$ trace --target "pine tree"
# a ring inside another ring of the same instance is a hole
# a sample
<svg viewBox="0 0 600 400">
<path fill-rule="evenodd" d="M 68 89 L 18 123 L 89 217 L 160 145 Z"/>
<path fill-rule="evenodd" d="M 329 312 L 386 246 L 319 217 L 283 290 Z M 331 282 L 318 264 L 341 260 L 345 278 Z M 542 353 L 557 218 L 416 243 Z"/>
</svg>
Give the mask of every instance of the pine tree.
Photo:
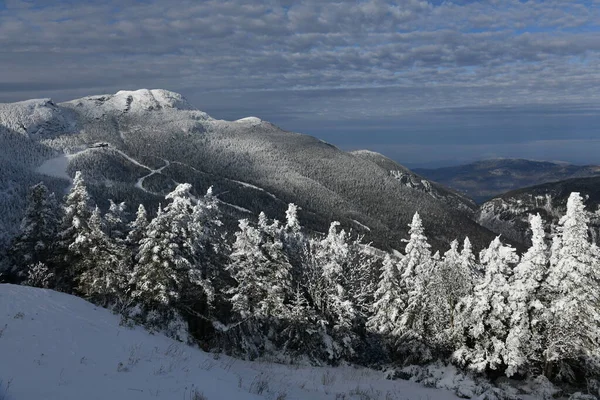
<svg viewBox="0 0 600 400">
<path fill-rule="evenodd" d="M 542 360 L 543 333 L 544 329 L 543 324 L 544 306 L 542 302 L 541 286 L 546 276 L 548 265 L 548 250 L 545 240 L 545 235 L 542 217 L 538 214 L 530 217 L 530 222 L 532 234 L 532 245 L 524 255 L 514 271 L 509 298 L 509 303 L 512 309 L 512 315 L 510 321 L 510 331 L 506 340 L 506 362 L 508 366 L 506 373 L 509 377 L 515 374 L 530 371 L 534 373 L 539 373 Z"/>
<path fill-rule="evenodd" d="M 222 306 L 215 303 L 217 296 L 221 297 L 220 291 L 228 285 L 225 267 L 228 261 L 229 248 L 222 230 L 221 211 L 211 186 L 202 198 L 198 199 L 192 210 L 191 227 L 190 229 L 194 246 L 194 259 L 196 275 L 194 279 L 194 284 L 202 293 L 191 293 L 195 298 L 204 298 L 193 307 L 202 315 L 210 316 L 216 306 Z"/>
<path fill-rule="evenodd" d="M 143 204 L 140 204 L 137 211 L 135 220 L 130 223 L 128 228 L 128 233 L 125 241 L 130 248 L 137 251 L 137 247 L 139 246 L 139 243 L 143 237 L 148 225 L 148 219 L 147 212 Z"/>
<path fill-rule="evenodd" d="M 84 256 L 80 263 L 81 274 L 78 278 L 78 291 L 94 302 L 103 306 L 116 305 L 123 305 L 127 291 L 129 268 L 129 258 L 125 251 L 125 247 L 113 240 L 103 231 L 103 221 L 100 211 L 97 206 L 88 222 L 89 234 L 85 236 L 85 243 L 81 243 L 79 249 Z"/>
<path fill-rule="evenodd" d="M 139 250 L 136 257 L 137 263 L 134 268 L 130 282 L 134 288 L 132 295 L 144 308 L 150 309 L 158 307 L 167 307 L 175 304 L 179 297 L 179 291 L 181 284 L 181 277 L 179 270 L 186 260 L 181 260 L 180 254 L 175 254 L 175 238 L 170 229 L 170 222 L 167 214 L 159 207 L 156 217 L 148 224 L 145 235 L 141 240 Z"/>
<path fill-rule="evenodd" d="M 418 361 L 427 361 L 432 357 L 429 346 L 428 348 L 426 335 L 428 327 L 426 305 L 428 301 L 427 296 L 427 287 L 431 282 L 434 266 L 430 250 L 430 246 L 427 241 L 421 219 L 418 213 L 415 213 L 409 229 L 410 240 L 406 240 L 405 256 L 400 260 L 399 267 L 402 289 L 401 300 L 403 307 L 395 330 L 392 335 L 398 338 L 398 346 L 397 350 L 402 358 L 407 362 Z"/>
<path fill-rule="evenodd" d="M 470 262 L 463 262 L 463 256 L 458 250 L 458 241 L 454 240 L 449 250 L 444 254 L 443 258 L 434 264 L 435 266 L 430 283 L 427 289 L 427 304 L 429 319 L 429 333 L 430 339 L 435 346 L 442 351 L 448 351 L 452 346 L 452 342 L 461 336 L 456 322 L 456 308 L 460 300 L 473 293 L 473 270 Z M 471 260 L 469 245 L 468 241 L 464 255 L 464 259 Z"/>
<path fill-rule="evenodd" d="M 179 310 L 187 305 L 180 303 L 182 293 L 195 286 L 199 273 L 195 265 L 195 247 L 191 230 L 191 226 L 193 207 L 190 193 L 191 185 L 187 184 L 181 184 L 165 197 L 172 202 L 163 210 L 159 209 L 157 216 L 148 224 L 145 235 L 141 240 L 137 256 L 138 261 L 134 269 L 131 282 L 135 288 L 132 294 L 147 309 L 157 308 L 163 311 L 168 308 L 173 307 Z"/>
<path fill-rule="evenodd" d="M 258 356 L 264 349 L 266 340 L 278 340 L 277 333 L 278 329 L 288 317 L 288 308 L 286 304 L 291 297 L 291 266 L 282 250 L 283 246 L 274 233 L 277 229 L 277 223 L 270 225 L 263 213 L 257 228 L 251 226 L 248 220 L 241 220 L 231 256 L 231 261 L 228 268 L 236 284 L 228 292 L 231 297 L 232 308 L 238 320 L 243 322 L 239 326 L 240 334 L 237 339 L 239 346 L 246 352 L 250 352 L 251 356 Z"/>
<path fill-rule="evenodd" d="M 545 351 L 546 362 L 545 371 L 546 376 L 571 381 L 583 376 L 598 376 L 600 369 L 599 355 L 600 341 L 599 335 L 600 329 L 600 274 L 598 270 L 595 249 L 588 241 L 588 229 L 589 217 L 579 193 L 572 193 L 568 200 L 566 213 L 559 222 L 558 232 L 554 239 L 551 260 L 545 287 L 547 293 L 549 311 L 547 317 L 547 347 Z"/>
<path fill-rule="evenodd" d="M 90 233 L 90 229 L 88 225 L 93 209 L 91 199 L 89 195 L 81 172 L 77 171 L 74 178 L 72 186 L 64 201 L 64 215 L 59 229 L 56 255 L 56 276 L 58 289 L 70 292 L 74 289 L 75 280 L 82 272 L 88 262 L 86 259 L 89 255 L 87 251 L 87 238 Z"/>
<path fill-rule="evenodd" d="M 509 282 L 513 267 L 518 261 L 518 257 L 512 247 L 503 245 L 498 237 L 481 253 L 480 260 L 485 270 L 485 275 L 482 281 L 474 288 L 474 294 L 465 299 L 462 310 L 463 315 L 460 319 L 467 324 L 467 342 L 453 355 L 460 364 L 465 364 L 471 369 L 477 372 L 483 372 L 489 370 L 499 370 L 507 365 L 505 346 L 512 309 L 509 301 L 510 289 Z"/>
<path fill-rule="evenodd" d="M 231 262 L 228 268 L 237 284 L 230 291 L 234 311 L 238 313 L 242 319 L 251 318 L 263 321 L 281 315 L 285 312 L 285 301 L 290 291 L 289 286 L 291 282 L 290 272 L 290 266 L 282 249 L 281 243 L 274 238 L 264 229 L 252 227 L 248 220 L 241 220 L 231 256 Z"/>
<path fill-rule="evenodd" d="M 104 217 L 105 224 L 108 237 L 117 241 L 120 242 L 124 241 L 127 235 L 128 231 L 127 221 L 126 204 L 123 202 L 117 204 L 113 200 L 109 200 L 110 205 L 108 211 Z"/>
<path fill-rule="evenodd" d="M 326 340 L 325 344 L 327 353 L 332 361 L 341 357 L 349 357 L 354 355 L 354 345 L 355 337 L 353 329 L 357 313 L 348 291 L 348 282 L 345 273 L 349 268 L 350 256 L 349 246 L 346 232 L 342 230 L 338 232 L 339 222 L 333 222 L 330 226 L 327 236 L 314 244 L 315 252 L 315 260 L 319 274 L 317 278 L 319 282 L 318 289 L 312 293 L 313 300 L 317 309 L 328 324 L 330 334 L 333 339 L 332 343 Z"/>
<path fill-rule="evenodd" d="M 389 340 L 390 336 L 394 333 L 396 328 L 399 323 L 399 318 L 405 305 L 402 301 L 402 297 L 400 278 L 397 264 L 388 253 L 384 259 L 382 271 L 377 289 L 375 293 L 375 300 L 372 306 L 372 314 L 367 323 L 367 327 L 369 331 L 382 336 L 384 340 Z"/>
<path fill-rule="evenodd" d="M 53 243 L 56 239 L 58 225 L 60 214 L 54 194 L 50 194 L 44 184 L 40 183 L 30 187 L 27 199 L 27 207 L 21 223 L 21 229 L 19 234 L 13 241 L 9 254 L 13 268 L 11 272 L 19 280 L 28 277 L 30 267 L 38 265 L 37 271 L 41 262 L 46 268 L 50 265 L 53 251 Z"/>
</svg>

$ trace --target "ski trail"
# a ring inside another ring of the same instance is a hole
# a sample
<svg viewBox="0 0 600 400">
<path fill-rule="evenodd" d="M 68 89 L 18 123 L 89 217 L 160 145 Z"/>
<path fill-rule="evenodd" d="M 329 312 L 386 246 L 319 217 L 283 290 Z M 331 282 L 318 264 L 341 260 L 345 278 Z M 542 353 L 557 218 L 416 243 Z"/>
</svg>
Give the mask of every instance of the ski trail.
<svg viewBox="0 0 600 400">
<path fill-rule="evenodd" d="M 272 198 L 277 201 L 284 202 L 275 195 L 260 187 L 251 184 L 246 182 L 236 180 L 223 177 L 219 177 L 219 178 L 235 183 L 239 185 L 259 191 L 263 192 Z M 187 164 L 178 161 L 174 161 L 173 164 L 177 164 L 182 165 L 189 168 L 198 173 L 206 175 L 214 176 L 216 175 L 203 171 L 201 171 Z"/>
<path fill-rule="evenodd" d="M 170 161 L 165 159 L 162 160 L 165 162 L 165 165 L 157 169 L 151 169 L 139 163 L 125 154 L 121 152 L 126 158 L 133 162 L 137 163 L 137 165 L 147 168 L 151 171 L 149 174 L 145 175 L 138 179 L 135 185 L 135 187 L 144 191 L 148 193 L 157 195 L 157 193 L 148 190 L 143 187 L 143 183 L 145 179 L 158 173 L 162 173 L 163 170 L 170 165 Z"/>
</svg>

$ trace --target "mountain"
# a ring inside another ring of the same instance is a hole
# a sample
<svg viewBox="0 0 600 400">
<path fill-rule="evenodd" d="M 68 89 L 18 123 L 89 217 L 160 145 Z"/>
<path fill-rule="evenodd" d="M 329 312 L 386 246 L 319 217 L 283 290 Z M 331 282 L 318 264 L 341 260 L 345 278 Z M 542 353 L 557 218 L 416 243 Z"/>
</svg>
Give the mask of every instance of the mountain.
<svg viewBox="0 0 600 400">
<path fill-rule="evenodd" d="M 212 185 L 226 212 L 228 224 L 236 224 L 239 218 L 255 217 L 261 210 L 273 218 L 282 218 L 289 201 L 301 206 L 300 218 L 310 230 L 325 232 L 330 221 L 339 220 L 345 228 L 365 235 L 365 239 L 382 248 L 402 247 L 401 239 L 407 236 L 408 224 L 416 210 L 420 213 L 434 248 L 445 248 L 451 240 L 468 235 L 477 247 L 487 246 L 494 235 L 466 216 L 463 205 L 469 202 L 452 196 L 458 206 L 445 203 L 448 196 L 439 198 L 428 192 L 404 184 L 391 174 L 390 166 L 361 155 L 350 154 L 314 137 L 285 131 L 270 123 L 253 117 L 232 121 L 217 120 L 196 109 L 179 94 L 162 90 L 121 91 L 115 94 L 92 96 L 57 104 L 48 98 L 0 105 L 0 208 L 5 211 L 0 216 L 1 231 L 6 233 L 4 241 L 16 230 L 22 213 L 27 187 L 42 180 L 55 192 L 64 193 L 76 171 L 81 170 L 91 193 L 101 208 L 107 209 L 109 199 L 128 202 L 130 211 L 143 202 L 153 211 L 165 194 L 181 182 L 190 182 L 199 194 Z M 393 170 L 402 171 L 401 167 L 392 165 Z"/>
<path fill-rule="evenodd" d="M 465 165 L 433 169 L 414 169 L 415 173 L 465 194 L 479 203 L 509 191 L 549 182 L 554 182 L 568 179 L 595 176 L 600 176 L 600 166 L 594 165 L 581 166 L 565 163 L 536 161 L 520 159 L 493 159 L 473 163 Z"/>
<path fill-rule="evenodd" d="M 123 326 L 118 315 L 73 296 L 48 290 L 22 286 L 0 284 L 0 349 L 3 359 L 0 365 L 0 398 L 5 400 L 20 399 L 67 400 L 92 399 L 136 400 L 141 399 L 227 400 L 292 399 L 388 399 L 392 400 L 425 398 L 435 400 L 459 399 L 450 391 L 424 387 L 417 383 L 401 380 L 388 380 L 382 372 L 354 366 L 335 367 L 316 367 L 243 361 L 222 354 L 205 352 L 157 333 L 152 334 L 139 327 Z"/>
<path fill-rule="evenodd" d="M 590 233 L 595 242 L 600 244 L 600 177 L 593 177 L 589 178 L 579 178 L 544 184 L 512 191 L 492 199 L 481 205 L 478 220 L 480 224 L 497 233 L 517 242 L 529 244 L 529 228 L 528 219 L 531 214 L 540 213 L 550 230 L 550 226 L 557 223 L 566 210 L 566 205 L 569 195 L 573 192 L 580 192 L 586 201 L 587 210 L 591 213 Z"/>
<path fill-rule="evenodd" d="M 379 153 L 367 150 L 358 150 L 350 153 L 356 156 L 372 162 L 376 164 L 385 170 L 394 178 L 403 185 L 410 188 L 426 193 L 435 199 L 439 200 L 455 209 L 462 211 L 469 216 L 473 216 L 478 208 L 477 204 L 470 198 L 453 190 L 443 186 L 435 182 L 430 181 L 415 173 L 406 167 L 398 163 Z"/>
</svg>

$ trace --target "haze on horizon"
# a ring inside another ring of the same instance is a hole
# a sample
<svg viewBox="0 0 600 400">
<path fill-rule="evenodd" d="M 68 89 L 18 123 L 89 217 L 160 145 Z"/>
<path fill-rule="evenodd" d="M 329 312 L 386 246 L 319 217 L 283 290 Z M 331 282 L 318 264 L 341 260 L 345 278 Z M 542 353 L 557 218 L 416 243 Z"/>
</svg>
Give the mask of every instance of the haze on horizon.
<svg viewBox="0 0 600 400">
<path fill-rule="evenodd" d="M 137 0 L 0 0 L 0 103 L 44 97 L 62 101 L 93 94 L 112 93 L 122 89 L 163 88 L 181 93 L 200 109 L 217 118 L 234 119 L 254 115 L 274 123 L 287 130 L 310 134 L 349 150 L 366 148 L 382 153 L 408 166 L 456 164 L 484 158 L 511 157 L 566 161 L 581 164 L 600 162 L 600 0 L 574 1 L 550 0 L 424 1 L 420 0 L 386 1 L 274 0 L 262 1 L 224 0 L 199 1 Z"/>
</svg>

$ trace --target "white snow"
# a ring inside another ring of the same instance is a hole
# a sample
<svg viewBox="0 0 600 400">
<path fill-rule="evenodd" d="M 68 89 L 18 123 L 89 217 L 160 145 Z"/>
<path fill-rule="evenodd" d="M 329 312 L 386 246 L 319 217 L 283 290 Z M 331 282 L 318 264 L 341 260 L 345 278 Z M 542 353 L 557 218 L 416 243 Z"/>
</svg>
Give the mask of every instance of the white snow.
<svg viewBox="0 0 600 400">
<path fill-rule="evenodd" d="M 247 362 L 224 356 L 217 356 L 185 345 L 158 334 L 153 335 L 138 327 L 132 329 L 120 326 L 118 316 L 76 297 L 48 290 L 3 284 L 0 288 L 0 379 L 4 388 L 8 386 L 7 400 L 30 399 L 59 400 L 102 399 L 124 400 L 149 399 L 193 399 L 192 391 L 196 389 L 209 400 L 258 399 L 362 399 L 361 393 L 368 393 L 371 399 L 426 399 L 437 400 L 458 398 L 447 391 L 427 388 L 411 382 L 386 380 L 382 372 L 348 366 L 335 368 L 287 366 L 263 362 Z"/>
<path fill-rule="evenodd" d="M 54 158 L 47 160 L 38 167 L 35 171 L 39 173 L 44 175 L 63 179 L 71 181 L 71 177 L 67 173 L 67 169 L 69 162 L 69 155 L 64 154 Z"/>
<path fill-rule="evenodd" d="M 357 225 L 362 228 L 366 230 L 371 231 L 371 229 L 367 226 L 363 224 L 358 221 L 353 219 L 352 221 Z"/>
<path fill-rule="evenodd" d="M 238 123 L 247 124 L 253 126 L 259 125 L 263 122 L 262 121 L 260 118 L 251 116 L 249 117 L 247 117 L 239 119 L 233 122 Z"/>
</svg>

